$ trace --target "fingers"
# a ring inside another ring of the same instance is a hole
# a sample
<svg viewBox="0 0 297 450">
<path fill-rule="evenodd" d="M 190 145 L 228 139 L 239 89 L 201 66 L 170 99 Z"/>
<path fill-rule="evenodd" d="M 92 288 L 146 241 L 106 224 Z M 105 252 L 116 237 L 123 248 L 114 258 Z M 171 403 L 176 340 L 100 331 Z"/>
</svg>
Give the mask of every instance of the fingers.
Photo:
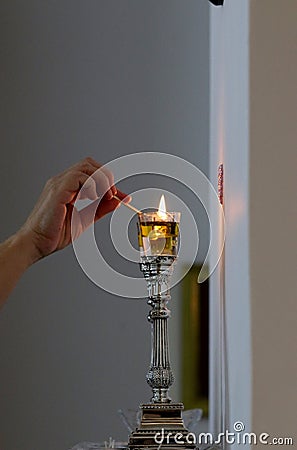
<svg viewBox="0 0 297 450">
<path fill-rule="evenodd" d="M 57 203 L 65 205 L 69 204 L 73 204 L 78 195 L 83 194 L 79 197 L 80 199 L 87 198 L 94 200 L 98 198 L 96 184 L 94 180 L 85 173 L 81 171 L 77 170 L 71 170 L 59 177 L 50 180 L 48 186 L 53 197 L 55 197 Z M 81 190 L 82 186 L 84 188 Z"/>
<path fill-rule="evenodd" d="M 59 207 L 59 211 L 64 211 L 65 206 L 70 207 L 67 218 L 71 221 L 71 211 L 76 211 L 77 218 L 79 218 L 77 230 L 74 234 L 78 235 L 94 222 L 115 209 L 120 206 L 122 202 L 127 203 L 131 202 L 131 197 L 116 188 L 114 184 L 114 177 L 112 173 L 97 162 L 91 158 L 86 158 L 48 181 L 44 192 L 51 210 Z M 91 204 L 79 211 L 75 208 L 73 209 L 76 200 L 82 200 L 89 199 L 93 201 Z M 119 200 L 115 199 L 114 195 L 118 196 Z"/>
<path fill-rule="evenodd" d="M 100 164 L 92 158 L 91 157 L 87 157 L 86 159 L 89 164 L 90 164 L 98 170 L 100 168 L 101 170 L 105 175 L 109 181 L 110 187 L 113 194 L 114 195 L 118 194 L 117 193 L 117 189 L 114 184 L 114 176 L 112 172 L 105 167 Z"/>
<path fill-rule="evenodd" d="M 132 199 L 131 195 L 126 194 L 119 190 L 118 189 L 116 196 L 117 194 L 117 197 L 121 199 L 124 203 L 130 203 Z"/>
<path fill-rule="evenodd" d="M 92 223 L 97 221 L 109 213 L 121 206 L 121 202 L 114 198 L 110 199 L 103 198 L 99 204 L 99 198 L 91 204 L 79 211 L 74 208 L 74 214 L 72 224 L 72 238 L 73 240 L 89 227 Z M 128 195 L 118 190 L 117 195 L 123 202 L 128 203 L 131 201 L 131 196 Z"/>
<path fill-rule="evenodd" d="M 121 206 L 121 202 L 114 198 L 113 199 L 106 201 L 104 198 L 99 204 L 96 213 L 95 217 L 95 221 L 99 220 L 101 218 L 107 214 L 113 211 L 117 208 Z M 127 203 L 131 202 L 131 196 L 124 193 L 118 190 L 117 193 L 118 198 L 122 200 L 122 202 Z"/>
<path fill-rule="evenodd" d="M 39 252 L 44 256 L 58 249 L 64 248 L 68 244 L 94 222 L 115 209 L 123 202 L 128 202 L 132 199 L 122 192 L 117 190 L 114 184 L 114 178 L 112 173 L 97 162 L 91 158 L 86 158 L 58 175 L 55 176 L 48 180 L 35 206 L 27 220 L 24 227 L 39 236 L 38 245 Z M 81 210 L 74 206 L 76 199 L 87 199 L 93 201 L 89 206 Z M 113 196 L 116 192 L 120 200 L 116 200 Z"/>
<path fill-rule="evenodd" d="M 117 191 L 116 187 L 114 185 L 114 178 L 113 174 L 90 157 L 88 157 L 48 181 L 47 185 L 47 189 L 55 192 L 60 196 L 65 203 L 73 203 L 78 195 L 80 199 L 88 198 L 94 201 L 97 197 L 101 198 L 104 196 L 108 199 L 112 199 Z"/>
<path fill-rule="evenodd" d="M 58 178 L 64 178 L 79 172 L 82 172 L 89 176 L 92 176 L 96 184 L 97 193 L 97 197 L 105 195 L 109 198 L 112 198 L 113 194 L 112 186 L 114 183 L 113 175 L 108 171 L 102 168 L 101 164 L 96 161 L 91 157 L 87 157 L 69 168 L 60 175 L 59 174 Z"/>
<path fill-rule="evenodd" d="M 96 183 L 98 196 L 103 194 L 107 196 L 110 200 L 117 192 L 117 190 L 114 184 L 114 177 L 113 173 L 106 168 L 107 167 L 102 166 L 92 158 L 89 157 L 79 163 L 78 162 L 79 167 L 83 169 L 87 174 L 93 177 Z"/>
<path fill-rule="evenodd" d="M 93 178 L 96 184 L 96 186 L 98 197 L 105 195 L 107 198 L 111 199 L 116 192 L 116 189 L 114 185 L 114 177 L 112 173 L 108 170 L 100 165 L 100 164 L 90 157 L 87 157 L 76 165 L 74 167 L 87 174 Z"/>
<path fill-rule="evenodd" d="M 79 196 L 80 199 L 84 199 L 87 198 L 91 200 L 96 200 L 98 197 L 97 188 L 96 183 L 92 176 L 90 178 L 87 174 L 86 176 L 87 177 L 86 181 L 83 183 L 83 187 L 80 191 Z"/>
<path fill-rule="evenodd" d="M 114 184 L 114 177 L 113 173 L 109 171 L 109 170 L 104 167 L 101 168 L 103 172 L 109 181 L 109 182 L 111 189 L 112 195 L 116 195 L 117 193 L 117 189 L 115 185 Z"/>
</svg>

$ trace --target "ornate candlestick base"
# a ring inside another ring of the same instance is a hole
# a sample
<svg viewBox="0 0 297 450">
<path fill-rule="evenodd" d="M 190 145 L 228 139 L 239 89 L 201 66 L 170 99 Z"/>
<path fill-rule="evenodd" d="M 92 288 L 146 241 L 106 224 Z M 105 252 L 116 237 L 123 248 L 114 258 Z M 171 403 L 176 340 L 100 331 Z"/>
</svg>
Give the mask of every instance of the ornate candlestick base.
<svg viewBox="0 0 297 450">
<path fill-rule="evenodd" d="M 182 417 L 182 412 L 184 408 L 182 403 L 172 403 L 168 404 L 160 403 L 149 403 L 140 405 L 142 412 L 142 414 L 140 426 L 133 432 L 131 434 L 129 438 L 128 448 L 136 450 L 139 449 L 152 449 L 156 450 L 162 448 L 174 450 L 195 449 L 196 445 L 191 442 L 188 430 L 185 428 Z"/>
</svg>

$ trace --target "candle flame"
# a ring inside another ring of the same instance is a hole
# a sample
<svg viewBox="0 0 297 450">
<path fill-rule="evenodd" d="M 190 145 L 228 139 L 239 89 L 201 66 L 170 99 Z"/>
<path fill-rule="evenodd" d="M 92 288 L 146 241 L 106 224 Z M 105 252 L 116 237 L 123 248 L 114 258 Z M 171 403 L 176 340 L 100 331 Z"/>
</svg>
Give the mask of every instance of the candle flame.
<svg viewBox="0 0 297 450">
<path fill-rule="evenodd" d="M 166 206 L 164 194 L 163 196 L 162 194 L 159 204 L 158 213 L 157 211 L 158 216 L 163 220 L 166 220 L 167 218 Z"/>
</svg>

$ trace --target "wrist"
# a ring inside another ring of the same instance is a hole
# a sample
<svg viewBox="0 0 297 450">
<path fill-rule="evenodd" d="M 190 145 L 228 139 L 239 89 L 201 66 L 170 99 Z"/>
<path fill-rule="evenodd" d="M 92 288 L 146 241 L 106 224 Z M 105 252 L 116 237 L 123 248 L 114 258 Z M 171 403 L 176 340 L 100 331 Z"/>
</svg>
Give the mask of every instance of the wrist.
<svg viewBox="0 0 297 450">
<path fill-rule="evenodd" d="M 14 249 L 20 255 L 21 261 L 25 270 L 34 263 L 38 261 L 41 257 L 40 253 L 36 247 L 34 241 L 34 239 L 30 232 L 26 231 L 27 230 L 20 229 L 16 234 L 11 237 L 11 242 L 10 244 Z"/>
<path fill-rule="evenodd" d="M 34 247 L 34 243 L 30 237 L 31 236 L 22 229 L 2 243 L 0 243 L 0 307 L 13 289 L 19 279 L 29 266 L 39 259 L 38 253 Z"/>
</svg>

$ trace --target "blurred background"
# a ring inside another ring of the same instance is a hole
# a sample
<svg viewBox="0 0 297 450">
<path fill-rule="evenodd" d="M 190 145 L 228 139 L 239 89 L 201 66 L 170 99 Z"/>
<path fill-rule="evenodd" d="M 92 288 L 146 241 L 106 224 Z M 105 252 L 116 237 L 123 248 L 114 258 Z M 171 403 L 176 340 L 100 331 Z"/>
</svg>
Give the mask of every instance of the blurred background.
<svg viewBox="0 0 297 450">
<path fill-rule="evenodd" d="M 177 155 L 191 162 L 208 175 L 209 121 L 209 3 L 203 0 L 149 0 L 59 0 L 2 0 L 0 4 L 0 53 L 1 57 L 0 94 L 1 189 L 0 193 L 1 215 L 0 239 L 4 240 L 21 226 L 32 208 L 47 179 L 86 156 L 91 156 L 103 163 L 126 154 L 145 151 L 163 152 Z M 145 300 L 129 300 L 113 296 L 101 290 L 85 276 L 70 247 L 39 262 L 26 273 L 0 314 L 0 447 L 6 450 L 65 450 L 82 440 L 126 439 L 127 433 L 116 413 L 119 408 L 137 408 L 140 402 L 149 400 L 151 394 L 144 380 L 149 361 L 150 341 L 149 325 L 145 322 L 148 309 Z M 184 186 L 163 177 L 143 176 L 125 180 L 120 186 L 128 193 L 149 186 L 170 190 L 189 205 L 199 225 L 200 241 L 197 263 L 203 261 L 207 247 L 208 223 L 203 209 Z M 172 363 L 177 380 L 172 390 L 172 397 L 178 401 L 182 393 L 181 381 L 182 363 L 179 356 L 181 341 L 181 286 L 173 290 L 173 318 L 170 324 Z M 110 218 L 106 217 L 96 225 L 97 244 L 112 266 L 119 266 L 119 256 L 113 251 L 108 232 Z M 124 262 L 123 270 L 139 275 L 138 264 Z"/>
</svg>

